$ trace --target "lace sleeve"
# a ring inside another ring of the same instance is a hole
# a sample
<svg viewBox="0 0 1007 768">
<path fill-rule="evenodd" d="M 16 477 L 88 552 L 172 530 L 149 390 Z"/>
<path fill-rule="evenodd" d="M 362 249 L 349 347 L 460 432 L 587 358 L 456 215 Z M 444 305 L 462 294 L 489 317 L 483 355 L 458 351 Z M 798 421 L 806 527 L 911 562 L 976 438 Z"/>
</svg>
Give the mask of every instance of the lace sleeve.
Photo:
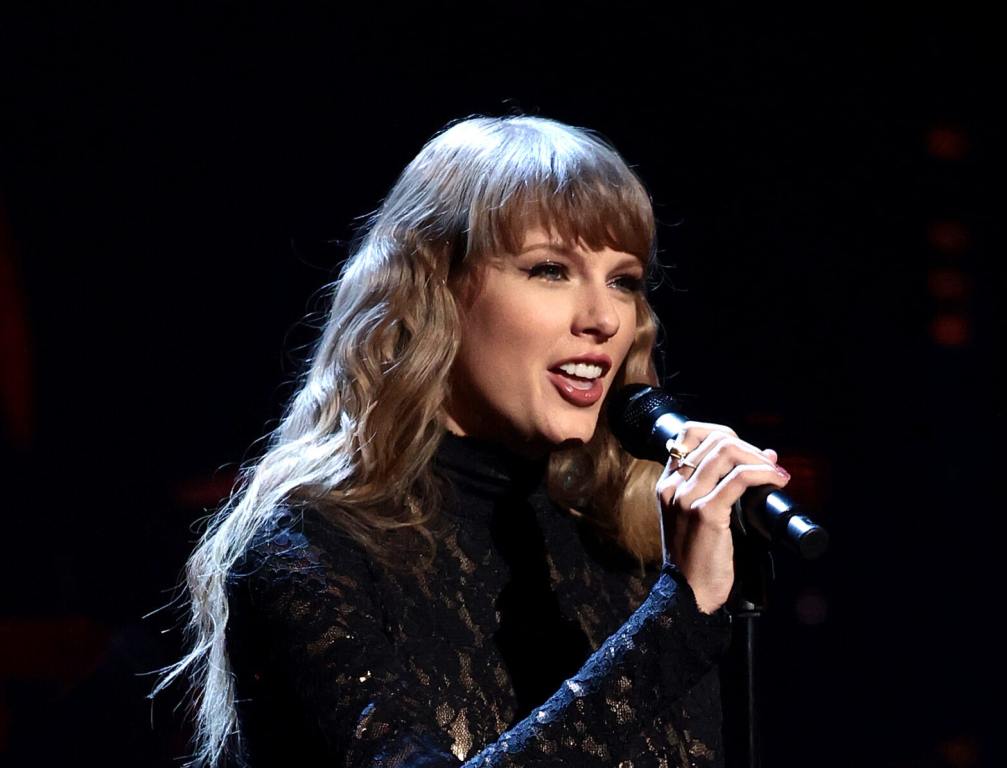
<svg viewBox="0 0 1007 768">
<path fill-rule="evenodd" d="M 701 690 L 729 638 L 729 616 L 724 612 L 701 614 L 686 582 L 674 565 L 665 565 L 645 601 L 549 699 L 491 743 L 477 746 L 464 764 L 450 751 L 451 736 L 437 722 L 436 686 L 423 685 L 389 639 L 367 559 L 349 540 L 336 552 L 327 538 L 323 548 L 296 530 L 274 530 L 251 548 L 228 582 L 234 633 L 229 629 L 228 648 L 239 681 L 250 667 L 249 653 L 267 655 L 319 739 L 330 764 L 354 767 L 405 768 L 540 766 L 569 762 L 581 766 L 610 766 L 631 758 L 619 732 L 645 729 L 694 687 Z M 241 637 L 249 626 L 246 613 L 255 615 L 256 638 Z M 691 765 L 707 764 L 701 756 L 690 755 Z"/>
</svg>

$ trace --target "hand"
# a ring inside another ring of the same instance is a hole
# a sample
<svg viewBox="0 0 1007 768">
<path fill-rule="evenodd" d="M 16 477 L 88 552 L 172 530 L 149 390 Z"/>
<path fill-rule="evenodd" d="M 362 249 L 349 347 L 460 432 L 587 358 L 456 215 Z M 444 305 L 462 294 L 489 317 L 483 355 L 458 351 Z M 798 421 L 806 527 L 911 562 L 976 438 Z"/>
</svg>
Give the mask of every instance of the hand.
<svg viewBox="0 0 1007 768">
<path fill-rule="evenodd" d="M 689 452 L 686 461 L 697 468 L 683 467 L 677 458 L 670 458 L 656 488 L 660 503 L 665 559 L 678 565 L 693 591 L 700 610 L 711 614 L 726 602 L 734 581 L 733 544 L 730 526 L 733 505 L 749 487 L 767 485 L 783 488 L 789 481 L 790 475 L 775 463 L 778 457 L 774 450 L 761 450 L 737 437 L 734 431 L 723 425 L 688 421 L 679 435 L 678 444 Z"/>
</svg>

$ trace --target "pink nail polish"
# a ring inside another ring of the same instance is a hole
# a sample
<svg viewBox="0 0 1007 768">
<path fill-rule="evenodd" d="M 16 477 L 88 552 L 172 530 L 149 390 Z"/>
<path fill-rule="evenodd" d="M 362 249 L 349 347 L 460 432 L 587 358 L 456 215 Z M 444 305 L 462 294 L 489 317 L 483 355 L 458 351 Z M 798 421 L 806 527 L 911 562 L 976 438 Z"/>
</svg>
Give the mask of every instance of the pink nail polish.
<svg viewBox="0 0 1007 768">
<path fill-rule="evenodd" d="M 785 479 L 791 479 L 791 474 L 781 467 L 776 465 L 775 469 L 778 474 Z"/>
</svg>

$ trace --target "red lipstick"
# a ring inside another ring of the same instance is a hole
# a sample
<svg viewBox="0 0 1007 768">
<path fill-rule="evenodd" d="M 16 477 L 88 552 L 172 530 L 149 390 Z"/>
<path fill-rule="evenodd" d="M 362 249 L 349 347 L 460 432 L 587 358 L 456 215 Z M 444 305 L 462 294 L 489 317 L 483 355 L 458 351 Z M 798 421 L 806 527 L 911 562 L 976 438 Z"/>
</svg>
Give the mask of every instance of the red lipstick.
<svg viewBox="0 0 1007 768">
<path fill-rule="evenodd" d="M 611 359 L 606 355 L 588 354 L 564 359 L 549 369 L 548 376 L 560 395 L 568 402 L 579 407 L 588 407 L 595 404 L 604 394 L 603 380 L 611 367 Z M 560 366 L 567 364 L 583 364 L 599 366 L 602 370 L 601 375 L 593 379 L 588 379 L 574 376 L 560 370 Z"/>
</svg>

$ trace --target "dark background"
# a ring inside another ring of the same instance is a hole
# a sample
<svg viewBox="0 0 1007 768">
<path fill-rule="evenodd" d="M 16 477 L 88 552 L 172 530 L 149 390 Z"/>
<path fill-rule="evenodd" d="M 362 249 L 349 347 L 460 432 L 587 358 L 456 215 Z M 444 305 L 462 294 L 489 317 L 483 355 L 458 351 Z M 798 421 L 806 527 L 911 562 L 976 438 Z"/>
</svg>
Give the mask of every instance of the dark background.
<svg viewBox="0 0 1007 768">
<path fill-rule="evenodd" d="M 358 218 L 370 212 L 423 142 L 450 120 L 474 113 L 528 112 L 598 129 L 636 166 L 656 200 L 666 278 L 654 297 L 666 327 L 661 368 L 691 416 L 732 424 L 754 443 L 776 448 L 795 477 L 791 489 L 833 533 L 830 554 L 809 565 L 782 556 L 763 639 L 762 682 L 766 766 L 1000 766 L 994 742 L 993 577 L 1000 505 L 994 448 L 1003 430 L 1000 297 L 1005 289 L 992 213 L 1001 136 L 992 120 L 1003 86 L 994 75 L 994 24 L 965 5 L 884 7 L 810 4 L 805 10 L 637 2 L 548 5 L 453 3 L 362 7 L 206 1 L 197 3 L 7 3 L 0 19 L 0 284 L 3 483 L 0 627 L 0 764 L 176 765 L 186 750 L 180 686 L 148 704 L 153 671 L 179 656 L 178 613 L 144 615 L 168 602 L 201 519 L 227 493 L 239 463 L 255 456 L 280 413 L 322 308 L 320 289 L 335 276 Z"/>
</svg>

